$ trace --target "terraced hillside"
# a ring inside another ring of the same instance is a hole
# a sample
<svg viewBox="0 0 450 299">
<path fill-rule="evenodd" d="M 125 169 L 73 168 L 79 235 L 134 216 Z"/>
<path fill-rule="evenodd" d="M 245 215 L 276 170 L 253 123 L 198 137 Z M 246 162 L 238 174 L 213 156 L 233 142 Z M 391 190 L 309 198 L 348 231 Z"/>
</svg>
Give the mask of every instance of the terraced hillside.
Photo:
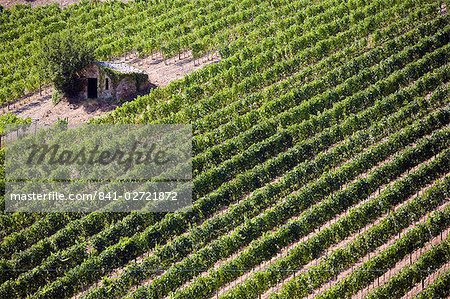
<svg viewBox="0 0 450 299">
<path fill-rule="evenodd" d="M 33 8 L 18 7 L 0 12 L 0 99 L 5 104 L 46 83 L 39 75 L 39 42 L 52 32 L 75 30 L 96 46 L 97 58 L 113 57 L 134 50 L 144 57 L 158 51 L 171 58 L 189 49 L 197 57 L 218 50 L 222 60 L 124 105 L 95 122 L 102 123 L 190 123 L 193 127 L 193 210 L 181 213 L 1 213 L 0 251 L 1 257 L 0 298 L 314 298 L 448 298 L 450 294 L 450 49 L 450 19 L 443 1 L 411 0 L 223 1 L 178 1 L 83 3 L 63 9 L 56 6 Z"/>
</svg>

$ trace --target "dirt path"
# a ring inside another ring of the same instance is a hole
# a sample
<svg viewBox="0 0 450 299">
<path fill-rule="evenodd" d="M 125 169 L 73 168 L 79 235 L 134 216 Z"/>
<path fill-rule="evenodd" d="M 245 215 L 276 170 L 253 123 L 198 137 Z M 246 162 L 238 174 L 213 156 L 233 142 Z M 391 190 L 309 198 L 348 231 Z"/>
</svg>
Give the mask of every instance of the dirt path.
<svg viewBox="0 0 450 299">
<path fill-rule="evenodd" d="M 212 63 L 216 63 L 220 61 L 220 55 L 216 52 L 212 53 L 194 61 L 191 51 L 180 54 L 180 56 L 176 56 L 165 61 L 160 53 L 143 58 L 137 57 L 136 53 L 130 53 L 118 59 L 113 60 L 113 62 L 117 62 L 126 63 L 144 71 L 144 72 L 148 74 L 150 82 L 158 86 L 166 86 L 172 81 L 179 79 L 192 72 Z"/>
<path fill-rule="evenodd" d="M 52 90 L 49 86 L 42 90 L 42 95 L 38 92 L 25 96 L 17 102 L 3 109 L 1 113 L 11 112 L 21 117 L 25 118 L 29 117 L 41 125 L 48 125 L 54 123 L 60 119 L 67 119 L 70 124 L 78 124 L 86 122 L 92 118 L 106 113 L 116 108 L 121 103 L 106 101 L 88 100 L 77 103 L 69 103 L 66 101 L 62 101 L 56 105 L 52 102 L 51 96 Z M 124 62 L 142 70 L 149 75 L 149 81 L 157 86 L 165 86 L 171 82 L 181 78 L 187 74 L 199 69 L 206 65 L 220 61 L 220 57 L 216 52 L 194 61 L 190 52 L 186 52 L 181 55 L 181 60 L 177 56 L 168 60 L 164 61 L 160 54 L 143 58 L 139 58 L 133 53 L 128 54 L 112 61 L 117 62 Z"/>
<path fill-rule="evenodd" d="M 104 101 L 88 100 L 77 103 L 70 103 L 66 101 L 62 101 L 55 105 L 51 99 L 52 89 L 53 88 L 47 87 L 42 90 L 42 95 L 35 93 L 25 97 L 19 102 L 14 105 L 11 105 L 12 109 L 9 111 L 23 118 L 29 117 L 41 125 L 49 125 L 56 122 L 59 119 L 67 119 L 70 124 L 78 124 L 86 122 L 91 118 L 98 116 L 112 110 L 120 104 L 117 103 Z M 8 111 L 6 108 L 4 111 Z"/>
</svg>

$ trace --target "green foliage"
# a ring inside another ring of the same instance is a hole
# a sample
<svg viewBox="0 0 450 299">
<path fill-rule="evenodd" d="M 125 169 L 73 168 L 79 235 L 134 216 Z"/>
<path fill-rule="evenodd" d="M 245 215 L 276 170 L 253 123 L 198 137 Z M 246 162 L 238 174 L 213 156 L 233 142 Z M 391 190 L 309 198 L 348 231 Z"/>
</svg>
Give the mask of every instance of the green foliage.
<svg viewBox="0 0 450 299">
<path fill-rule="evenodd" d="M 450 287 L 449 289 L 450 281 L 450 270 L 447 270 L 444 274 L 439 277 L 422 292 L 415 298 L 420 299 L 442 298 L 447 298 L 450 294 Z"/>
<path fill-rule="evenodd" d="M 89 0 L 60 11 L 55 8 L 29 11 L 25 8 L 11 12 L 25 24 L 32 23 L 38 27 L 36 36 L 65 29 L 70 23 L 91 45 L 97 45 L 96 54 L 108 58 L 137 48 L 140 56 L 159 51 L 167 58 L 190 48 L 196 59 L 211 50 L 220 50 L 221 60 L 121 107 L 97 122 L 113 123 L 193 123 L 194 207 L 186 213 L 170 213 L 109 215 L 96 213 L 72 218 L 43 217 L 30 226 L 27 218 L 21 223 L 5 215 L 3 223 L 15 223 L 13 233 L 3 239 L 0 249 L 3 258 L 0 297 L 68 298 L 90 286 L 83 298 L 193 298 L 214 297 L 216 292 L 243 274 L 235 269 L 253 268 L 254 272 L 222 296 L 226 298 L 256 298 L 291 273 L 278 270 L 284 268 L 296 269 L 325 253 L 331 246 L 358 233 L 358 229 L 379 220 L 375 226 L 344 248 L 333 253 L 313 270 L 301 274 L 281 288 L 280 296 L 306 295 L 312 286 L 318 287 L 368 252 L 372 251 L 448 198 L 449 180 L 435 185 L 425 194 L 411 195 L 449 171 L 450 112 L 448 108 L 450 87 L 442 83 L 450 81 L 449 18 L 437 14 L 439 3 L 431 0 L 321 1 L 312 4 L 306 0 L 282 1 L 174 1 L 137 2 L 125 4 L 118 1 L 89 5 Z M 450 224 L 449 208 L 432 214 L 432 221 L 416 226 L 397 243 L 362 266 L 364 271 L 392 265 L 407 253 L 423 244 Z M 370 275 L 353 272 L 324 298 L 345 298 L 371 282 L 375 276 L 373 270 Z M 27 66 L 18 71 L 19 82 L 11 75 L 1 78 L 0 102 L 24 92 L 24 81 L 33 88 Z M 13 57 L 17 46 L 26 51 L 34 48 L 23 44 L 34 37 L 24 33 L 26 25 L 21 25 L 17 31 L 10 28 L 2 35 L 8 42 L 5 57 Z M 24 60 L 13 58 L 0 72 L 8 73 Z M 308 235 L 312 236 L 289 250 L 290 257 L 276 254 Z M 275 262 L 266 270 L 253 267 L 272 258 Z M 315 230 L 334 218 L 336 222 L 319 231 Z M 19 268 L 31 269 L 24 273 L 6 271 Z M 402 291 L 412 285 L 402 278 Z M 379 196 L 367 196 L 386 186 Z M 184 269 L 202 268 L 204 274 Z M 116 275 L 109 275 L 115 266 L 120 268 Z M 40 14 L 48 17 L 41 25 Z M 396 289 L 394 280 L 389 285 Z"/>
<path fill-rule="evenodd" d="M 61 90 L 55 88 L 55 89 L 52 94 L 52 103 L 55 105 L 59 103 L 62 99 L 63 98 L 63 94 Z"/>
<path fill-rule="evenodd" d="M 10 113 L 8 113 L 0 115 L 0 134 L 3 134 L 6 127 L 16 124 L 21 125 L 30 124 L 31 122 L 31 118 L 27 118 L 25 119 L 21 118 L 14 114 Z"/>
<path fill-rule="evenodd" d="M 78 91 L 80 86 L 77 82 L 79 76 L 79 72 L 85 67 L 94 61 L 94 49 L 83 41 L 79 36 L 72 32 L 61 34 L 54 34 L 43 40 L 41 47 L 41 66 L 44 76 L 50 79 L 56 90 L 64 94 L 73 95 Z M 58 94 L 55 94 L 55 100 L 57 100 Z"/>
<path fill-rule="evenodd" d="M 61 129 L 63 128 L 67 128 L 68 124 L 68 123 L 67 119 L 64 119 L 58 118 L 57 123 L 56 121 L 55 126 Z"/>
</svg>

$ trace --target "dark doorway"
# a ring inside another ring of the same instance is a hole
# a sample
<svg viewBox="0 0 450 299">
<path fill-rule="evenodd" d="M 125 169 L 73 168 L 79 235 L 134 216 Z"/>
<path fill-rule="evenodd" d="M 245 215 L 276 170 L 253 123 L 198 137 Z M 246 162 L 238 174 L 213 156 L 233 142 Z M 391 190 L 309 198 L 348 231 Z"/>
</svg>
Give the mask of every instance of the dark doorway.
<svg viewBox="0 0 450 299">
<path fill-rule="evenodd" d="M 87 97 L 90 98 L 97 98 L 97 78 L 88 78 L 88 92 Z"/>
</svg>

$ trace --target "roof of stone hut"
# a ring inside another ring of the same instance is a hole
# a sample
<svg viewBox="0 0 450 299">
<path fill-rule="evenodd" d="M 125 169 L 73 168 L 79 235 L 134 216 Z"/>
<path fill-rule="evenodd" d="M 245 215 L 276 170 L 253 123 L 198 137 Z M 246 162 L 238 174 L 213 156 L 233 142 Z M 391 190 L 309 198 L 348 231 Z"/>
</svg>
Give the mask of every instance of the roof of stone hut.
<svg viewBox="0 0 450 299">
<path fill-rule="evenodd" d="M 129 74 L 138 73 L 145 74 L 145 72 L 139 69 L 125 63 L 119 63 L 103 61 L 94 62 L 101 66 L 112 70 L 118 72 L 125 74 Z"/>
</svg>

